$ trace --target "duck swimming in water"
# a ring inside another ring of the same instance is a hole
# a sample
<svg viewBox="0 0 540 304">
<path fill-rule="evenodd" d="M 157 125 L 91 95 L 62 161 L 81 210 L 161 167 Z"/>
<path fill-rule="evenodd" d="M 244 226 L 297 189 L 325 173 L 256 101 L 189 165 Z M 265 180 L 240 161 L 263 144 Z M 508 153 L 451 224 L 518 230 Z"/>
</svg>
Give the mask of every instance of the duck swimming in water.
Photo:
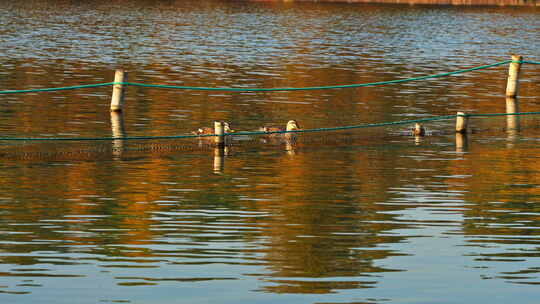
<svg viewBox="0 0 540 304">
<path fill-rule="evenodd" d="M 281 127 L 271 126 L 264 126 L 259 129 L 259 131 L 266 132 L 278 132 L 287 131 L 300 130 L 300 128 L 298 122 L 295 120 L 291 120 L 287 122 L 285 129 Z"/>
<path fill-rule="evenodd" d="M 426 132 L 425 131 L 424 127 L 419 123 L 415 123 L 415 126 L 411 130 L 413 136 L 424 136 Z"/>
<path fill-rule="evenodd" d="M 208 127 L 203 127 L 199 128 L 195 131 L 191 132 L 192 134 L 199 135 L 213 135 L 214 133 L 214 128 Z M 235 131 L 231 129 L 229 124 L 228 122 L 224 122 L 224 132 L 227 133 L 231 133 L 235 132 Z"/>
<path fill-rule="evenodd" d="M 276 126 L 264 126 L 258 129 L 262 132 L 271 133 L 262 137 L 261 140 L 263 143 L 274 144 L 281 144 L 285 143 L 287 151 L 293 151 L 296 144 L 297 137 L 295 133 L 280 133 L 278 132 L 288 131 L 301 130 L 300 126 L 296 120 L 289 120 L 286 125 L 285 128 Z M 272 133 L 277 132 L 279 133 Z"/>
</svg>

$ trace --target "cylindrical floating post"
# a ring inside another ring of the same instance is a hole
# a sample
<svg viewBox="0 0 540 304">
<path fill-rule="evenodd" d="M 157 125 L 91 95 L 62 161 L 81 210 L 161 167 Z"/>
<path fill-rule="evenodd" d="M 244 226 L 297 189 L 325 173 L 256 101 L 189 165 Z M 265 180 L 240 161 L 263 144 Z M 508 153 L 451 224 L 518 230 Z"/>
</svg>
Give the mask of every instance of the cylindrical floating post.
<svg viewBox="0 0 540 304">
<path fill-rule="evenodd" d="M 127 73 L 123 70 L 116 70 L 114 80 L 113 90 L 112 95 L 110 107 L 110 111 L 122 111 L 123 105 L 125 86 L 123 83 L 127 82 Z"/>
<path fill-rule="evenodd" d="M 468 116 L 463 112 L 457 112 L 456 123 L 456 131 L 457 133 L 466 134 L 468 129 Z"/>
<path fill-rule="evenodd" d="M 523 57 L 519 55 L 512 55 L 511 58 L 512 62 L 510 63 L 507 83 L 506 94 L 507 97 L 515 97 L 518 95 L 519 81 L 519 76 Z"/>
<path fill-rule="evenodd" d="M 220 121 L 216 121 L 215 123 L 214 121 L 214 134 L 216 135 L 215 138 L 215 144 L 219 147 L 223 147 L 225 146 L 224 127 L 224 123 Z"/>
</svg>

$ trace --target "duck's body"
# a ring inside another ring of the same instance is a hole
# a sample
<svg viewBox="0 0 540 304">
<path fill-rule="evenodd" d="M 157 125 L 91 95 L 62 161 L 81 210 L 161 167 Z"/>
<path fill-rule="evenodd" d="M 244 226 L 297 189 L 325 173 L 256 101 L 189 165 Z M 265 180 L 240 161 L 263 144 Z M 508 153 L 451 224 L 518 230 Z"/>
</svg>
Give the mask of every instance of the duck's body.
<svg viewBox="0 0 540 304">
<path fill-rule="evenodd" d="M 285 143 L 287 145 L 291 146 L 295 145 L 296 141 L 296 133 L 280 133 L 282 132 L 289 131 L 300 130 L 299 123 L 295 120 L 291 120 L 286 124 L 285 128 L 276 126 L 264 126 L 259 129 L 259 131 L 269 133 L 261 138 L 261 142 L 268 144 L 281 144 Z"/>
<path fill-rule="evenodd" d="M 291 131 L 296 130 L 300 130 L 299 124 L 298 124 L 296 120 L 290 120 L 286 125 L 286 127 L 285 128 L 274 126 L 264 126 L 259 129 L 259 131 L 270 133 L 275 132 Z"/>
<path fill-rule="evenodd" d="M 192 132 L 192 134 L 199 135 L 207 135 L 214 134 L 214 129 L 213 129 L 209 127 L 202 127 L 200 128 L 199 128 L 195 131 Z"/>
<path fill-rule="evenodd" d="M 215 133 L 214 128 L 208 127 L 203 127 L 199 128 L 195 131 L 192 132 L 192 134 L 199 135 L 214 135 Z M 227 133 L 232 133 L 235 131 L 231 129 L 229 123 L 225 122 L 224 123 L 224 132 Z"/>
</svg>

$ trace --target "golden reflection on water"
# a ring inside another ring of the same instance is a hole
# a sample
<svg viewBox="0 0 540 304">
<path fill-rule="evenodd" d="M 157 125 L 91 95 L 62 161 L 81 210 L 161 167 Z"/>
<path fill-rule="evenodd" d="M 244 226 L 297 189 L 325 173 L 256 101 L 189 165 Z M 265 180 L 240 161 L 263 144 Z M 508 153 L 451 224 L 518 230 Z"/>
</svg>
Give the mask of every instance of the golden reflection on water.
<svg viewBox="0 0 540 304">
<path fill-rule="evenodd" d="M 2 230 L 7 231 L 1 250 L 18 254 L 2 258 L 4 265 L 41 265 L 46 257 L 20 255 L 37 251 L 61 252 L 66 247 L 92 255 L 86 262 L 98 261 L 113 274 L 115 268 L 160 269 L 156 261 L 166 261 L 175 265 L 211 265 L 214 258 L 225 264 L 251 264 L 264 266 L 265 272 L 249 274 L 260 280 L 259 291 L 279 293 L 326 294 L 342 289 L 372 288 L 379 284 L 380 274 L 407 270 L 402 267 L 385 267 L 381 260 L 409 254 L 387 246 L 415 240 L 414 230 L 426 225 L 442 225 L 446 221 L 431 221 L 427 217 L 404 221 L 399 218 L 418 207 L 429 206 L 443 213 L 460 213 L 463 217 L 462 229 L 459 233 L 468 237 L 466 245 L 475 247 L 475 262 L 526 260 L 534 256 L 534 251 L 507 252 L 503 246 L 498 253 L 482 253 L 483 244 L 538 244 L 528 237 L 538 223 L 538 211 L 532 203 L 539 195 L 534 177 L 538 171 L 523 159 L 530 159 L 539 149 L 518 146 L 511 149 L 487 145 L 478 140 L 458 157 L 452 153 L 452 137 L 427 138 L 418 146 L 412 137 L 394 137 L 393 148 L 386 150 L 384 141 L 371 139 L 371 144 L 355 145 L 353 141 L 341 146 L 335 143 L 310 145 L 298 141 L 295 154 L 290 154 L 285 143 L 265 148 L 264 141 L 241 144 L 223 156 L 219 175 L 215 175 L 215 151 L 143 151 L 117 160 L 93 161 L 66 160 L 56 163 L 36 159 L 13 163 L 2 171 Z M 143 276 L 116 276 L 119 286 L 155 285 L 168 279 L 149 272 Z M 430 190 L 444 190 L 455 205 L 444 207 L 445 199 L 430 196 Z M 513 271 L 527 273 L 529 278 L 536 279 L 533 265 Z M 195 273 L 170 280 L 200 280 Z M 79 263 L 59 258 L 58 265 Z M 243 242 L 242 246 L 228 247 L 227 242 Z M 203 248 L 215 242 L 224 248 Z M 408 192 L 415 183 L 421 192 Z M 521 282 L 519 276 L 509 275 L 515 282 Z M 217 275 L 207 280 L 228 279 Z M 3 276 L 13 277 L 15 273 L 7 272 Z M 37 274 L 50 275 L 38 269 Z"/>
<path fill-rule="evenodd" d="M 412 299 L 426 295 L 421 290 L 458 294 L 455 280 L 499 290 L 508 298 L 515 294 L 509 283 L 525 288 L 538 284 L 537 247 L 539 180 L 537 118 L 510 117 L 472 120 L 473 133 L 463 136 L 452 133 L 454 121 L 433 122 L 426 127 L 437 135 L 416 138 L 403 135 L 411 126 L 369 128 L 338 132 L 299 134 L 295 137 L 238 136 L 222 151 L 202 138 L 152 141 L 120 140 L 93 142 L 2 142 L 0 180 L 0 295 L 29 292 L 32 299 L 60 290 L 78 298 L 85 292 L 95 293 L 98 280 L 125 299 L 140 300 L 133 292 L 139 287 L 171 297 L 230 299 L 301 295 L 306 302 L 383 302 L 388 292 Z M 127 68 L 133 82 L 205 86 L 295 87 L 373 82 L 437 73 L 506 59 L 507 35 L 536 17 L 534 11 L 484 8 L 437 11 L 411 7 L 316 5 L 227 3 L 215 1 L 190 2 L 194 7 L 174 1 L 148 7 L 134 0 L 128 5 L 147 7 L 117 19 L 114 28 L 127 32 L 112 41 L 101 28 L 102 17 L 91 9 L 63 2 L 38 1 L 41 11 L 23 7 L 18 13 L 34 17 L 11 23 L 2 34 L 9 39 L 0 48 L 8 55 L 0 79 L 1 88 L 10 89 L 76 85 L 111 81 L 115 68 Z M 2 97 L 0 131 L 7 137 L 108 137 L 182 135 L 218 120 L 230 121 L 237 131 L 252 131 L 268 123 L 282 125 L 294 118 L 305 128 L 332 127 L 454 114 L 506 112 L 504 93 L 506 67 L 502 67 L 426 82 L 347 90 L 232 93 L 169 90 L 128 87 L 124 114 L 109 113 L 110 87 Z M 537 111 L 538 67 L 523 66 L 520 110 Z M 59 5 L 83 14 L 79 18 L 60 20 L 45 14 L 49 5 Z M 12 41 L 16 38 L 40 39 L 44 45 L 35 44 L 35 57 Z M 458 23 L 444 23 L 456 19 L 488 36 L 477 37 L 462 36 Z M 31 20 L 34 38 L 16 36 L 27 27 L 25 21 Z M 530 57 L 536 49 L 531 39 L 519 46 Z M 436 36 L 425 35 L 426 24 L 437 21 L 437 30 Z M 65 290 L 54 285 L 66 278 L 74 288 Z M 107 4 L 99 2 L 96 9 L 108 17 Z M 79 51 L 66 47 L 71 41 L 79 41 Z M 67 27 L 64 34 L 48 22 Z M 189 293 L 192 288 L 204 288 L 204 292 Z M 95 301 L 110 300 L 112 296 L 104 295 Z M 222 291 L 236 289 L 232 297 Z M 212 19 L 216 24 L 198 26 Z M 139 28 L 128 27 L 137 20 Z"/>
</svg>

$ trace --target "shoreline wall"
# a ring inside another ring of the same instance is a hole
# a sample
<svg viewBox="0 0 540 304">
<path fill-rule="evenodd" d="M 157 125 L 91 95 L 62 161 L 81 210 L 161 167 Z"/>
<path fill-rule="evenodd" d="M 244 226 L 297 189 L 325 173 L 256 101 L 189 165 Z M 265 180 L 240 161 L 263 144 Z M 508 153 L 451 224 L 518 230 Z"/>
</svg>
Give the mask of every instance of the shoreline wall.
<svg viewBox="0 0 540 304">
<path fill-rule="evenodd" d="M 445 5 L 468 6 L 531 6 L 540 7 L 540 0 L 249 0 L 253 2 L 311 2 L 342 3 L 360 3 L 383 4 L 397 4 L 420 5 Z"/>
</svg>

